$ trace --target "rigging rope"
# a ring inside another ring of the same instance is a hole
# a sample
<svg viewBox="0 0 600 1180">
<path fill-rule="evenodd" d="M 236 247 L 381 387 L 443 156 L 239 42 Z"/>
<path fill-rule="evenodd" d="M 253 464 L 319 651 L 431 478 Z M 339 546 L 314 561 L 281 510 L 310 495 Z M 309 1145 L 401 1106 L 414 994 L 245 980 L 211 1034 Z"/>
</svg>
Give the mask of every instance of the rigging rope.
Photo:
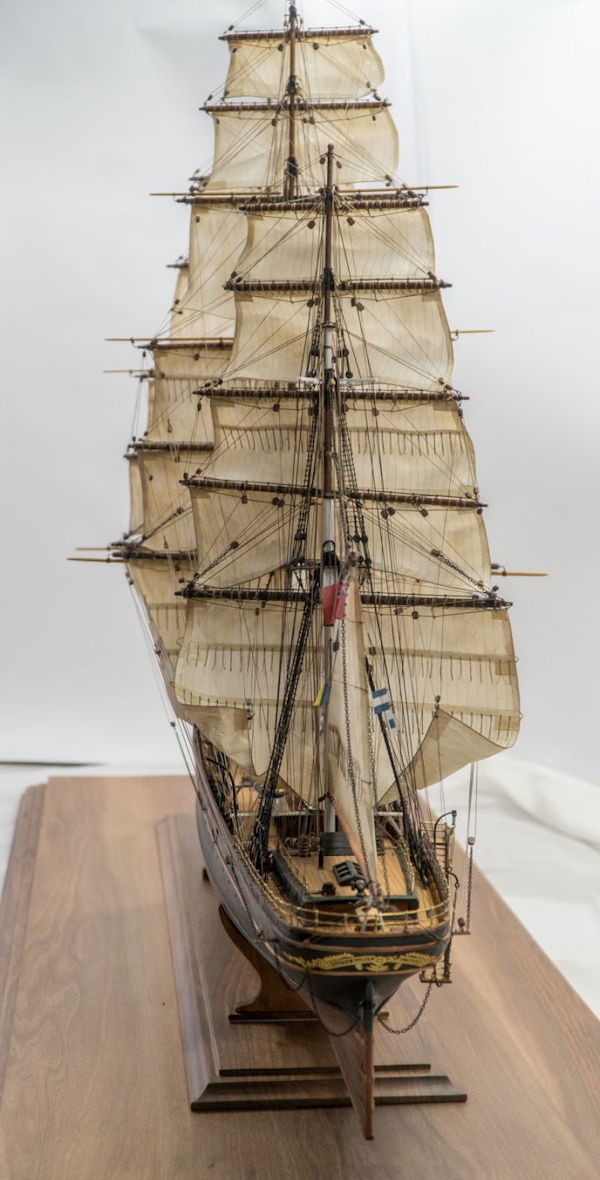
<svg viewBox="0 0 600 1180">
<path fill-rule="evenodd" d="M 314 576 L 310 594 L 305 602 L 297 638 L 287 675 L 282 705 L 279 715 L 270 758 L 263 789 L 263 795 L 250 843 L 250 857 L 262 876 L 266 874 L 268 866 L 268 837 L 272 807 L 279 776 L 279 772 L 288 735 L 291 717 L 303 662 L 313 612 L 318 596 L 319 579 Z"/>
</svg>

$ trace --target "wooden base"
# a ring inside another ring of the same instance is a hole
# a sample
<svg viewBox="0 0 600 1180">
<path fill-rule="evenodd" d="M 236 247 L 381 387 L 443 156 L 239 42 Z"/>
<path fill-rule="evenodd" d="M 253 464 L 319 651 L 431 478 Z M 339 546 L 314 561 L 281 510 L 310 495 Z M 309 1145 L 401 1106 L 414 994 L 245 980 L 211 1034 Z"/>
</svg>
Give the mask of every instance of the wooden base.
<svg viewBox="0 0 600 1180">
<path fill-rule="evenodd" d="M 219 905 L 218 912 L 221 923 L 227 935 L 257 973 L 259 981 L 259 991 L 252 1001 L 237 1006 L 234 1012 L 229 1014 L 229 1022 L 234 1023 L 289 1023 L 299 1021 L 317 1022 L 317 1017 L 300 996 L 285 986 L 281 978 L 241 933 L 230 919 L 223 907 Z M 163 874 L 169 870 L 163 860 Z M 209 878 L 203 872 L 203 881 Z"/>
<path fill-rule="evenodd" d="M 236 928 L 221 907 L 203 869 L 194 818 L 178 814 L 161 821 L 157 830 L 164 884 L 190 1102 L 192 1111 L 288 1109 L 351 1106 L 351 1102 L 336 1061 L 337 1054 L 351 1051 L 344 1037 L 330 1038 L 302 998 L 291 990 Z M 462 1102 L 467 1097 L 442 1074 L 432 1073 L 430 1064 L 396 1064 L 382 1059 L 381 1046 L 389 1037 L 379 1025 L 375 1043 L 375 1105 L 435 1102 Z M 244 986 L 250 990 L 254 978 L 255 997 L 230 1011 L 223 980 L 239 978 L 244 967 L 239 951 L 253 970 L 253 977 L 245 971 Z"/>
<path fill-rule="evenodd" d="M 225 1110 L 200 1117 L 191 1113 L 155 824 L 164 816 L 193 813 L 194 795 L 186 778 L 57 778 L 23 796 L 0 915 L 0 1175 L 7 1180 L 215 1180 L 259 1176 L 264 1180 L 334 1180 L 353 1175 L 454 1180 L 597 1180 L 600 1153 L 599 1024 L 480 875 L 474 880 L 474 936 L 455 940 L 455 983 L 434 993 L 418 1026 L 404 1037 L 382 1039 L 380 1065 L 393 1065 L 400 1050 L 408 1062 L 432 1062 L 431 1074 L 439 1075 L 441 1062 L 459 1076 L 470 1096 L 467 1104 L 382 1106 L 376 1112 L 376 1140 L 366 1143 L 351 1109 Z M 217 1030 L 220 1051 L 227 1032 L 236 1038 L 218 1068 L 235 1071 L 242 1084 L 248 1041 L 267 1032 L 274 1042 L 257 1060 L 265 1083 L 279 1078 L 285 1045 L 285 1069 L 313 1068 L 312 1038 L 319 1035 L 316 1024 L 231 1026 L 227 1015 L 252 998 L 256 977 L 240 955 L 234 952 L 232 976 L 223 979 L 223 1014 Z M 389 1005 L 391 1026 L 407 1024 L 423 998 L 422 984 L 405 985 Z M 220 930 L 208 952 L 232 963 L 232 950 Z M 430 1071 L 415 1071 L 421 1084 Z M 332 1051 L 326 1068 L 336 1068 Z"/>
</svg>

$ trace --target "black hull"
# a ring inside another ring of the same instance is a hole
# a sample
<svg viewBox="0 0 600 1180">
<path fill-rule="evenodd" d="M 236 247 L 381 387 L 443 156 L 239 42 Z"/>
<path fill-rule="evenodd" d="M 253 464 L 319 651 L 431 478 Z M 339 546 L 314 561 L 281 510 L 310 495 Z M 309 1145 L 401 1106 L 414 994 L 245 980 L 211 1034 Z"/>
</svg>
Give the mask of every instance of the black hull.
<svg viewBox="0 0 600 1180">
<path fill-rule="evenodd" d="M 206 870 L 231 921 L 292 989 L 299 992 L 328 1030 L 339 1034 L 338 1020 L 334 1031 L 321 1006 L 325 1005 L 346 1018 L 348 1031 L 358 1023 L 369 1030 L 377 1013 L 406 979 L 421 971 L 432 968 L 445 951 L 450 935 L 447 920 L 434 927 L 414 926 L 401 931 L 370 930 L 365 932 L 344 929 L 319 932 L 291 922 L 279 912 L 260 881 L 250 870 L 234 845 L 233 837 L 209 787 L 202 767 L 198 766 L 197 826 Z"/>
</svg>

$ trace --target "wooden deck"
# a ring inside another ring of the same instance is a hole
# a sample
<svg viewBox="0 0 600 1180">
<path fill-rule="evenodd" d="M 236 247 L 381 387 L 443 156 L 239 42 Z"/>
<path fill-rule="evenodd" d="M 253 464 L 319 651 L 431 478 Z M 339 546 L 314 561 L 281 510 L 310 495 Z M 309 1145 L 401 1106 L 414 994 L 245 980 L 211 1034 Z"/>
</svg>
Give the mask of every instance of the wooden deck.
<svg viewBox="0 0 600 1180">
<path fill-rule="evenodd" d="M 290 855 L 285 849 L 273 847 L 286 870 L 295 877 L 301 890 L 305 892 L 307 905 L 314 902 L 324 909 L 333 909 L 345 902 L 353 904 L 358 895 L 351 885 L 340 884 L 333 868 L 345 859 L 353 860 L 352 856 L 340 854 L 323 856 L 321 867 L 316 851 L 306 855 Z M 378 878 L 385 896 L 390 898 L 390 909 L 396 909 L 403 916 L 418 919 L 420 926 L 437 926 L 440 921 L 440 914 L 430 890 L 421 883 L 415 874 L 410 879 L 393 847 L 386 847 L 378 856 Z M 323 892 L 323 885 L 335 888 L 334 896 Z M 282 900 L 290 900 L 285 888 L 281 887 Z M 272 886 L 276 886 L 276 879 L 271 879 Z"/>
</svg>

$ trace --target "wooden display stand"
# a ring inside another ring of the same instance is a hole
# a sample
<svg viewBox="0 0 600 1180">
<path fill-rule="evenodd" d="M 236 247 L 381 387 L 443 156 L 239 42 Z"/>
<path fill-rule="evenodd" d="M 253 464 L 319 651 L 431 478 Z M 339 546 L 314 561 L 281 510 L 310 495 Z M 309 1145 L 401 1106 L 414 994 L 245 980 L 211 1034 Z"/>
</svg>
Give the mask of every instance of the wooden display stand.
<svg viewBox="0 0 600 1180">
<path fill-rule="evenodd" d="M 231 1024 L 228 1017 L 256 992 L 256 975 L 221 930 L 210 884 L 203 882 L 193 820 L 193 792 L 186 778 L 67 778 L 28 791 L 22 800 L 0 914 L 0 1175 L 10 1180 L 226 1180 L 260 1175 L 261 1180 L 321 1180 L 355 1174 L 451 1180 L 551 1180 L 596 1180 L 600 1155 L 599 1085 L 600 1037 L 596 1020 L 480 875 L 474 885 L 474 935 L 455 943 L 455 983 L 434 993 L 419 1025 L 404 1037 L 378 1036 L 379 1065 L 431 1061 L 431 1070 L 413 1068 L 410 1084 L 417 1088 L 449 1069 L 469 1094 L 468 1103 L 380 1106 L 375 1115 L 375 1141 L 365 1142 L 351 1109 L 301 1109 L 323 1085 L 327 1100 L 344 1101 L 332 1056 L 319 1046 L 320 1075 L 314 1067 L 315 1039 L 322 1035 L 314 1022 Z M 412 1018 L 423 996 L 422 984 L 412 983 L 390 1002 L 390 1024 L 401 1027 Z M 197 993 L 204 985 L 199 963 L 209 964 L 221 1003 L 211 1005 L 213 1036 L 199 1014 Z M 198 914 L 203 943 L 172 933 L 173 911 L 181 922 Z M 269 1109 L 282 1081 L 292 1083 L 292 1109 Z M 190 1093 L 217 1107 L 200 1117 L 189 1110 Z M 406 1071 L 395 1069 L 400 1085 L 407 1081 Z M 195 979 L 194 988 L 180 987 L 185 977 Z M 185 1078 L 193 1060 L 196 1076 Z"/>
<path fill-rule="evenodd" d="M 335 1061 L 328 1036 L 304 1001 L 282 983 L 279 977 L 241 935 L 223 911 L 202 867 L 194 816 L 180 815 L 165 819 L 157 825 L 190 1102 L 193 1111 L 289 1109 L 351 1106 L 350 1099 Z M 464 1101 L 467 1094 L 453 1086 L 446 1076 L 431 1072 L 430 1064 L 398 1064 L 388 1058 L 390 1035 L 379 1026 L 376 1038 L 376 1105 Z M 242 971 L 240 951 L 256 971 L 255 983 L 248 979 L 251 1001 L 228 1009 L 227 994 L 221 983 Z"/>
</svg>

